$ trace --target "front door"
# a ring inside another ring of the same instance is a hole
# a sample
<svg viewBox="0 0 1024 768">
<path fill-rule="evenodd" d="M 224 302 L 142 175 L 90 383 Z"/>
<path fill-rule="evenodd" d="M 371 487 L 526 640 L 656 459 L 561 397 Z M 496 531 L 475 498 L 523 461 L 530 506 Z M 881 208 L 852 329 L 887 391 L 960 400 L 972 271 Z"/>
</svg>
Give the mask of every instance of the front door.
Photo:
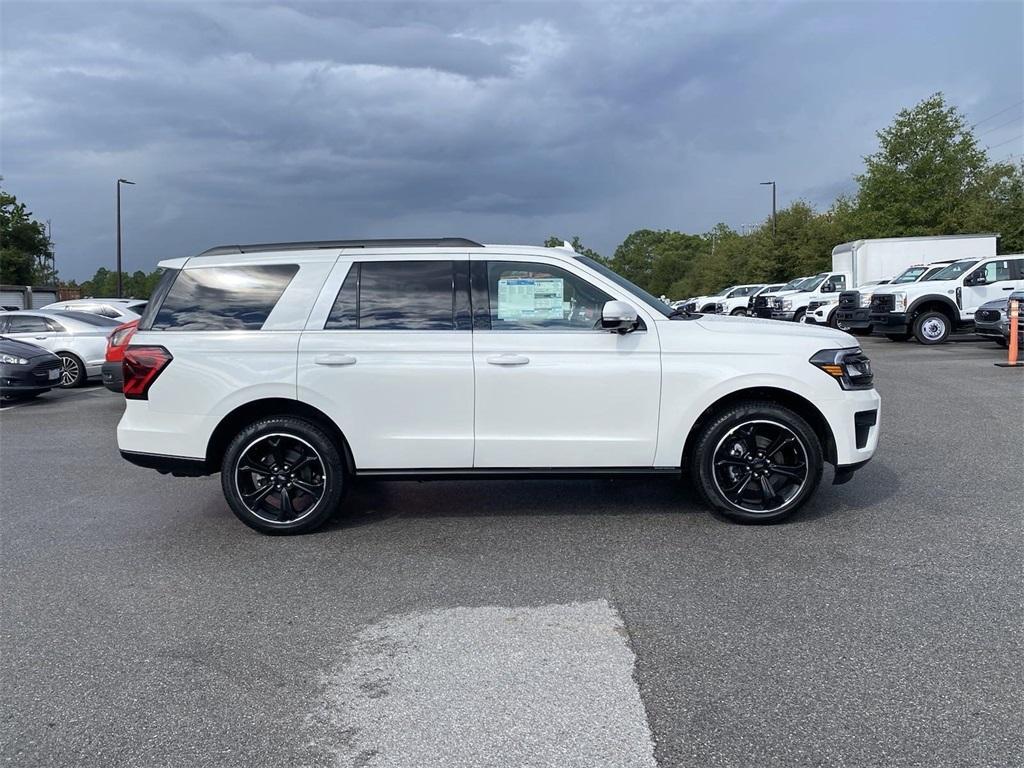
<svg viewBox="0 0 1024 768">
<path fill-rule="evenodd" d="M 660 349 L 654 321 L 638 306 L 643 326 L 631 333 L 621 334 L 600 330 L 602 304 L 610 299 L 630 300 L 615 287 L 560 262 L 539 257 L 517 261 L 496 261 L 472 254 L 474 332 L 473 353 L 476 389 L 474 468 L 533 468 L 652 467 L 657 443 L 661 380 Z"/>
<path fill-rule="evenodd" d="M 298 344 L 297 397 L 327 413 L 344 433 L 358 469 L 402 469 L 471 468 L 473 453 L 473 407 L 474 393 L 471 322 L 469 312 L 469 263 L 465 253 L 433 256 L 373 258 L 351 262 L 342 257 L 329 278 Z"/>
<path fill-rule="evenodd" d="M 1017 275 L 1015 260 L 1005 259 L 997 259 L 983 264 L 971 272 L 969 278 L 965 279 L 962 289 L 963 310 L 968 317 L 972 317 L 979 306 L 989 301 L 1007 297 L 1018 284 Z M 983 275 L 985 279 L 984 284 L 967 285 L 968 280 Z"/>
<path fill-rule="evenodd" d="M 11 313 L 4 318 L 5 326 L 0 329 L 8 337 L 37 345 L 52 352 L 56 347 L 56 340 L 63 331 L 55 322 L 41 316 L 17 313 Z"/>
</svg>

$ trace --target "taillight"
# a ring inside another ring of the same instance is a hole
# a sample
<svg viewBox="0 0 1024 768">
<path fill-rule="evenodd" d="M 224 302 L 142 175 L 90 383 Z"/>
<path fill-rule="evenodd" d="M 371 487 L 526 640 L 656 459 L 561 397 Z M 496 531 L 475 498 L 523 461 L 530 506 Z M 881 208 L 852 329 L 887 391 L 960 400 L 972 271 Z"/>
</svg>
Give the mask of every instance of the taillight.
<svg viewBox="0 0 1024 768">
<path fill-rule="evenodd" d="M 127 348 L 123 361 L 123 392 L 126 399 L 148 399 L 148 391 L 152 384 L 173 358 L 169 351 L 160 346 L 136 346 Z"/>
<path fill-rule="evenodd" d="M 110 337 L 110 345 L 116 347 L 122 346 L 127 343 L 127 342 L 136 329 L 136 325 L 131 325 L 127 327 L 118 328 Z"/>
</svg>

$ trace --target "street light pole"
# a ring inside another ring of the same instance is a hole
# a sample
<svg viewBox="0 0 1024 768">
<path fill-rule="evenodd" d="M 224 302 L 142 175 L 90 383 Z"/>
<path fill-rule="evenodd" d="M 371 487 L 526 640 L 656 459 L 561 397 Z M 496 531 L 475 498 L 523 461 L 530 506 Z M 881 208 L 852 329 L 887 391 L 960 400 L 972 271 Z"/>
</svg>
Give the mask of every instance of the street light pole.
<svg viewBox="0 0 1024 768">
<path fill-rule="evenodd" d="M 776 181 L 768 181 L 766 182 L 761 182 L 760 185 L 770 185 L 772 188 L 772 210 L 773 240 L 776 234 L 777 228 L 776 199 Z"/>
<path fill-rule="evenodd" d="M 117 234 L 116 247 L 117 251 L 116 258 L 117 280 L 117 298 L 121 298 L 123 293 L 122 272 L 122 246 L 121 223 L 121 194 L 120 190 L 121 184 L 126 184 L 133 185 L 136 183 L 122 178 L 118 178 L 116 185 L 116 204 Z"/>
</svg>

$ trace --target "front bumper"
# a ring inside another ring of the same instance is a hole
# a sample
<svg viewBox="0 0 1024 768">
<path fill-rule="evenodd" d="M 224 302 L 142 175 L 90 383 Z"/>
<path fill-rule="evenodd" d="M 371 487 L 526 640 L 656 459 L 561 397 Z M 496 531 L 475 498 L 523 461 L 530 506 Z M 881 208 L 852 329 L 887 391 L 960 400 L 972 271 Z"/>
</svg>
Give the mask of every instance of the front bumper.
<svg viewBox="0 0 1024 768">
<path fill-rule="evenodd" d="M 123 391 L 123 363 L 119 361 L 117 362 L 104 362 L 102 369 L 102 380 L 105 387 L 110 391 L 120 393 Z"/>
<path fill-rule="evenodd" d="M 60 385 L 60 362 L 57 358 L 38 363 L 26 365 L 0 364 L 0 393 L 7 397 L 42 393 Z"/>
<path fill-rule="evenodd" d="M 881 333 L 904 333 L 908 331 L 909 323 L 909 319 L 906 313 L 892 313 L 871 313 L 869 316 L 873 331 Z"/>
<path fill-rule="evenodd" d="M 846 391 L 838 398 L 818 402 L 819 407 L 831 430 L 835 447 L 835 454 L 829 456 L 829 461 L 833 463 L 837 469 L 854 465 L 861 465 L 872 457 L 878 445 L 881 421 L 881 399 L 875 389 Z"/>
<path fill-rule="evenodd" d="M 771 319 L 776 320 L 788 321 L 792 321 L 795 316 L 795 312 L 791 311 L 772 311 L 770 315 Z"/>
<path fill-rule="evenodd" d="M 837 321 L 840 326 L 844 328 L 855 329 L 868 329 L 872 325 L 868 308 L 860 308 L 852 310 L 837 309 Z"/>
</svg>

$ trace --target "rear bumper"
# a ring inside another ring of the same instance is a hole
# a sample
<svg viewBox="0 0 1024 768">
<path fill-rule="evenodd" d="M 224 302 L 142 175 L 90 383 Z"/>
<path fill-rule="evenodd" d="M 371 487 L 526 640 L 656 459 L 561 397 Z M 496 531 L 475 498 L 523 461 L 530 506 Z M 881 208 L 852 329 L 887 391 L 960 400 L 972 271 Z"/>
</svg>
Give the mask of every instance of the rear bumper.
<svg viewBox="0 0 1024 768">
<path fill-rule="evenodd" d="M 180 477 L 194 477 L 212 474 L 208 469 L 205 460 L 186 457 L 173 456 L 121 450 L 120 454 L 123 459 L 137 466 L 156 470 L 162 474 L 169 474 Z"/>
<path fill-rule="evenodd" d="M 101 370 L 103 384 L 108 390 L 119 393 L 123 392 L 123 367 L 122 362 L 104 362 Z"/>
</svg>

